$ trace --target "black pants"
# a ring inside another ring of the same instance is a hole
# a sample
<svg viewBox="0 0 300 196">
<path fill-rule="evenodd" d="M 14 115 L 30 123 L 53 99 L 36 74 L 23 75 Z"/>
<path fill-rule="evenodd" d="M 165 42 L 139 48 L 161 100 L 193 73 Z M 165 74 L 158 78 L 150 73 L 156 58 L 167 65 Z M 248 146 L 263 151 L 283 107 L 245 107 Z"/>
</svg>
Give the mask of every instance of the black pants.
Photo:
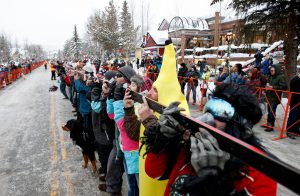
<svg viewBox="0 0 300 196">
<path fill-rule="evenodd" d="M 111 151 L 113 147 L 112 143 L 111 145 L 103 145 L 96 141 L 95 144 L 96 150 L 98 153 L 100 164 L 101 162 L 100 174 L 105 174 L 106 176 L 107 170 L 108 159 Z"/>
<path fill-rule="evenodd" d="M 88 134 L 89 140 L 93 143 L 95 140 L 95 138 L 92 125 L 92 120 L 91 113 L 87 114 L 82 115 L 83 119 L 82 120 L 84 132 Z"/>
<path fill-rule="evenodd" d="M 51 71 L 51 80 L 56 80 L 56 76 L 55 71 Z"/>
<path fill-rule="evenodd" d="M 111 151 L 109 156 L 107 169 L 106 182 L 107 189 L 105 190 L 109 193 L 114 193 L 121 192 L 122 184 L 122 178 L 124 170 L 123 161 L 123 157 L 124 155 L 118 150 L 116 145 L 113 145 L 113 149 Z"/>
<path fill-rule="evenodd" d="M 186 82 L 182 81 L 181 86 L 181 91 L 184 95 L 184 91 L 186 83 Z"/>
</svg>

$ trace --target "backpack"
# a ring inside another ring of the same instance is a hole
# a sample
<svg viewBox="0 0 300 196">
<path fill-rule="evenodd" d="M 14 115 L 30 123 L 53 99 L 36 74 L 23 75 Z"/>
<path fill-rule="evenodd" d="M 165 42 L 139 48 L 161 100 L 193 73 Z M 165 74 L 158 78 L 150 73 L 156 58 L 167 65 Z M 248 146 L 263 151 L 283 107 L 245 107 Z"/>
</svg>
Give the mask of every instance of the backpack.
<svg viewBox="0 0 300 196">
<path fill-rule="evenodd" d="M 70 76 L 67 75 L 66 74 L 63 78 L 67 86 L 70 86 L 71 84 L 71 80 Z"/>
</svg>

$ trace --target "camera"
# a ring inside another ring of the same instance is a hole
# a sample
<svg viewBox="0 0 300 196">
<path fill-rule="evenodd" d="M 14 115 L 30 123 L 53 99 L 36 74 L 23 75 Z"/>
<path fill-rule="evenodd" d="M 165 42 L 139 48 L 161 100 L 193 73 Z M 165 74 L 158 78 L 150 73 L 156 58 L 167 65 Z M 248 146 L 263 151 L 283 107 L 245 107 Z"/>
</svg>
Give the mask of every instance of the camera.
<svg viewBox="0 0 300 196">
<path fill-rule="evenodd" d="M 108 85 L 111 90 L 116 84 L 116 80 L 113 78 L 112 78 L 108 81 Z"/>
</svg>

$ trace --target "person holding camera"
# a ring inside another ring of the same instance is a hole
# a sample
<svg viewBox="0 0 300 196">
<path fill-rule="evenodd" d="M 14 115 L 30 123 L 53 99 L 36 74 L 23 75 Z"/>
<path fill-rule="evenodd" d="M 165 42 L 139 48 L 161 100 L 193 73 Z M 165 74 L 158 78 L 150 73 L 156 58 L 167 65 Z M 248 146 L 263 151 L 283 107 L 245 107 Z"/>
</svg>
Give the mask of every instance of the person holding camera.
<svg viewBox="0 0 300 196">
<path fill-rule="evenodd" d="M 110 119 L 104 122 L 100 121 L 107 125 L 106 129 L 108 134 L 109 140 L 104 139 L 107 137 L 103 133 L 99 133 L 99 136 L 96 136 L 96 140 L 99 139 L 99 144 L 104 145 L 105 143 L 108 144 L 103 152 L 103 149 L 99 149 L 99 156 L 101 167 L 99 171 L 100 175 L 99 180 L 101 181 L 98 187 L 100 191 L 111 193 L 113 195 L 121 195 L 122 182 L 122 178 L 124 170 L 123 163 L 123 154 L 120 149 L 119 140 L 119 132 L 115 126 L 115 122 L 108 115 L 109 110 L 107 107 L 108 96 L 113 94 L 113 88 L 115 87 L 115 83 L 116 71 L 107 71 L 104 76 L 102 88 L 101 108 L 101 112 L 106 111 L 106 115 L 102 113 L 106 120 L 108 118 Z M 110 126 L 114 126 L 113 134 L 110 136 L 110 132 L 108 128 Z M 108 152 L 111 139 L 112 139 L 112 147 L 108 155 L 105 153 Z M 106 167 L 106 171 L 102 171 L 105 169 Z M 103 137 L 101 138 L 97 137 Z"/>
<path fill-rule="evenodd" d="M 78 119 L 83 125 L 85 137 L 87 137 L 90 141 L 94 141 L 95 139 L 92 126 L 92 119 L 91 114 L 92 110 L 91 105 L 87 98 L 87 93 L 91 91 L 92 80 L 88 80 L 87 76 L 80 73 L 81 72 L 77 72 L 74 76 L 74 83 L 76 91 L 79 95 L 79 110 L 80 116 L 78 116 Z"/>
<path fill-rule="evenodd" d="M 115 84 L 111 89 L 112 89 L 109 95 L 108 94 L 107 109 L 108 115 L 115 120 L 120 133 L 120 141 L 121 141 L 120 145 L 122 152 L 123 150 L 125 160 L 124 163 L 125 172 L 126 172 L 128 180 L 128 196 L 135 195 L 139 193 L 138 186 L 138 165 L 133 164 L 138 158 L 138 153 L 137 149 L 139 148 L 139 141 L 134 141 L 128 137 L 124 125 L 124 106 L 123 99 L 125 94 L 125 90 L 130 84 L 130 79 L 136 74 L 131 66 L 123 66 L 118 70 L 116 75 Z"/>
<path fill-rule="evenodd" d="M 57 61 L 57 65 L 58 64 L 56 68 L 57 74 L 57 76 L 61 79 L 59 80 L 60 82 L 60 90 L 63 95 L 64 95 L 64 99 L 69 99 L 67 94 L 66 91 L 66 87 L 67 85 L 64 78 L 65 78 L 66 74 L 66 69 L 65 71 L 64 63 L 59 61 Z"/>
</svg>

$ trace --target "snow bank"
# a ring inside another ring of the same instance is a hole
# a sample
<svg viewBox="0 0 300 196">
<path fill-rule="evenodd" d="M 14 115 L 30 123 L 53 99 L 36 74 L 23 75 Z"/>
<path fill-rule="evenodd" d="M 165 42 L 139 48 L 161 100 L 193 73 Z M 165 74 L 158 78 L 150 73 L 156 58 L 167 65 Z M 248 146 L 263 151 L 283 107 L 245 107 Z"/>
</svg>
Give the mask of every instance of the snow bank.
<svg viewBox="0 0 300 196">
<path fill-rule="evenodd" d="M 230 53 L 230 58 L 239 58 L 250 57 L 254 57 L 254 54 L 249 55 L 248 53 Z M 227 54 L 226 52 L 224 56 L 227 56 Z"/>
</svg>

